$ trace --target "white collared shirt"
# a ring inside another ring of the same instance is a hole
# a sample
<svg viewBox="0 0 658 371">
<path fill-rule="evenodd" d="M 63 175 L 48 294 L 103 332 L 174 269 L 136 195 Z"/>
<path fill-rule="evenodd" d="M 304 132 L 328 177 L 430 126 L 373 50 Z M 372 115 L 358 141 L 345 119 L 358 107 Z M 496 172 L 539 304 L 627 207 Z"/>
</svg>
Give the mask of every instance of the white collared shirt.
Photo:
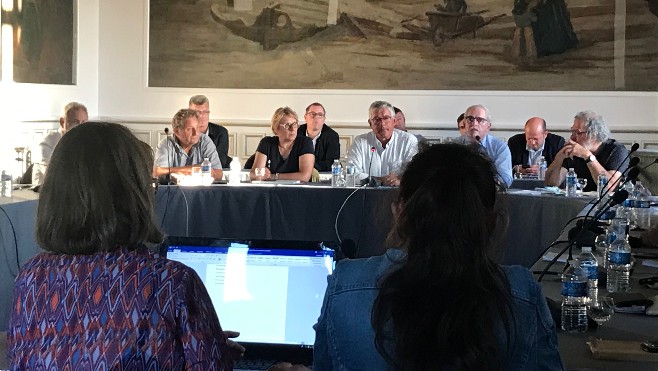
<svg viewBox="0 0 658 371">
<path fill-rule="evenodd" d="M 357 178 L 360 180 L 366 178 L 370 175 L 377 177 L 383 176 L 393 173 L 400 175 L 406 165 L 418 151 L 418 139 L 413 135 L 394 128 L 392 136 L 385 149 L 372 131 L 356 136 L 353 141 L 348 154 L 348 158 L 355 164 Z M 375 152 L 370 151 L 374 146 Z"/>
<path fill-rule="evenodd" d="M 531 149 L 526 143 L 526 149 L 528 152 L 528 163 L 525 165 L 531 166 L 538 163 L 539 157 L 543 155 L 542 154 L 544 149 L 545 141 L 544 142 L 540 148 L 536 150 Z"/>
</svg>

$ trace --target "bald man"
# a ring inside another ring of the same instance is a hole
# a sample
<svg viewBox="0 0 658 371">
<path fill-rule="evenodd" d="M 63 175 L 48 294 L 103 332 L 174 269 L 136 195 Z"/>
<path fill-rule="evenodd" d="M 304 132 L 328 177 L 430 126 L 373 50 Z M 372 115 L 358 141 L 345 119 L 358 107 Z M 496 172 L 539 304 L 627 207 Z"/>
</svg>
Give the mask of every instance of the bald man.
<svg viewBox="0 0 658 371">
<path fill-rule="evenodd" d="M 512 159 L 512 167 L 519 165 L 520 172 L 524 174 L 538 174 L 538 168 L 537 162 L 540 156 L 544 156 L 547 162 L 547 166 L 551 164 L 555 158 L 557 153 L 565 145 L 565 138 L 548 132 L 546 126 L 546 121 L 540 117 L 533 117 L 526 121 L 524 129 L 524 134 L 518 134 L 511 137 L 508 141 Z"/>
</svg>

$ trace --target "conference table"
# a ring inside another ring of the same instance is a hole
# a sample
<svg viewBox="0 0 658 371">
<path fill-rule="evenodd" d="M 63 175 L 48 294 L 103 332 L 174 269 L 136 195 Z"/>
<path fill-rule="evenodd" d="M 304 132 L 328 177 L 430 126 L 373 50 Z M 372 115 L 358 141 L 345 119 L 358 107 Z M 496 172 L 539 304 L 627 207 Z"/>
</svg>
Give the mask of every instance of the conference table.
<svg viewBox="0 0 658 371">
<path fill-rule="evenodd" d="M 609 321 L 597 329 L 590 329 L 586 332 L 580 333 L 569 333 L 558 330 L 559 349 L 567 369 L 608 370 L 631 370 L 635 371 L 650 370 L 658 370 L 658 354 L 643 353 L 640 349 L 635 348 L 639 355 L 630 355 L 634 360 L 595 359 L 586 342 L 596 339 L 640 342 L 648 340 L 658 340 L 658 316 L 650 316 L 643 314 L 614 313 Z M 643 278 L 658 276 L 658 258 L 645 259 L 638 257 L 638 254 L 653 254 L 658 257 L 658 248 L 632 248 L 634 262 L 632 274 L 630 278 L 631 286 L 631 292 L 641 293 L 649 299 L 654 301 L 658 300 L 658 289 L 654 289 L 640 285 L 638 281 Z M 549 269 L 549 274 L 545 275 L 541 282 L 544 295 L 554 301 L 558 306 L 561 302 L 561 274 L 566 263 L 561 260 Z M 560 245 L 550 248 L 545 258 L 540 257 L 532 268 L 533 272 L 538 272 L 544 269 L 548 263 L 549 259 L 566 245 Z M 608 295 L 605 287 L 599 287 L 598 294 L 599 298 Z M 575 247 L 572 252 L 575 259 L 580 253 L 580 248 Z M 566 241 L 567 237 L 565 232 L 557 239 Z M 658 208 L 652 208 L 654 216 L 658 216 Z M 649 357 L 649 360 L 638 360 L 639 357 Z M 583 216 L 586 208 L 579 214 Z M 655 217 L 654 222 L 658 221 Z"/>
<path fill-rule="evenodd" d="M 397 188 L 386 187 L 370 188 L 334 188 L 325 185 L 312 183 L 307 185 L 243 184 L 234 186 L 224 185 L 201 187 L 160 186 L 156 195 L 156 208 L 160 225 L 167 234 L 174 236 L 203 237 L 246 240 L 289 240 L 322 241 L 340 248 L 341 241 L 347 257 L 367 257 L 384 253 L 387 248 L 392 246 L 387 240 L 392 221 L 391 204 L 397 197 Z M 569 198 L 527 190 L 514 190 L 510 189 L 499 198 L 502 213 L 499 225 L 499 236 L 494 253 L 501 264 L 518 264 L 530 267 L 546 248 L 560 233 L 565 222 L 578 214 L 592 198 Z"/>
</svg>

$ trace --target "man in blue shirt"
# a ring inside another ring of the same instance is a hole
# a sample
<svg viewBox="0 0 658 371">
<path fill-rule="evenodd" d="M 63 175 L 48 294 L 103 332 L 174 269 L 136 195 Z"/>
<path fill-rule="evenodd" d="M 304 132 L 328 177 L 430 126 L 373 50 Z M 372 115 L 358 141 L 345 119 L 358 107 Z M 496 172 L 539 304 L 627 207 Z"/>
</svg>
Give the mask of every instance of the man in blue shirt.
<svg viewBox="0 0 658 371">
<path fill-rule="evenodd" d="M 498 173 L 498 178 L 501 183 L 507 187 L 511 185 L 513 180 L 511 162 L 511 154 L 509 148 L 505 142 L 489 134 L 491 127 L 491 116 L 488 109 L 481 105 L 474 105 L 466 109 L 464 116 L 464 125 L 465 132 L 457 141 L 463 143 L 479 143 L 482 149 L 491 159 L 495 166 Z"/>
</svg>

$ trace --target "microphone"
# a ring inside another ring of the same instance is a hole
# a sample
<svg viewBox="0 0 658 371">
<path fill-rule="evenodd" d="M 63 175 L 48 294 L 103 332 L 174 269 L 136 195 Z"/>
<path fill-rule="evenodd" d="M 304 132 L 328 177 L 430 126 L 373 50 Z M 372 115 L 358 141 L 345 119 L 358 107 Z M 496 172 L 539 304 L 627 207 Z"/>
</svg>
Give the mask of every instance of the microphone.
<svg viewBox="0 0 658 371">
<path fill-rule="evenodd" d="M 538 282 L 540 282 L 550 267 L 569 249 L 569 256 L 567 261 L 573 261 L 572 248 L 577 241 L 581 242 L 590 243 L 584 239 L 586 238 L 581 239 L 581 237 L 598 218 L 614 206 L 622 203 L 627 199 L 629 195 L 627 191 L 622 189 L 617 192 L 608 200 L 604 204 L 601 210 L 595 213 L 593 219 L 589 221 L 589 223 L 578 231 L 569 231 L 569 242 L 566 247 L 557 254 L 545 267 L 538 278 Z M 586 220 L 588 215 L 586 215 L 584 220 Z"/>
<path fill-rule="evenodd" d="M 368 171 L 368 186 L 371 187 L 376 187 L 378 186 L 376 180 L 372 178 L 371 171 L 371 167 L 373 159 L 374 154 L 376 150 L 376 149 L 373 145 L 370 149 L 370 159 Z"/>
<path fill-rule="evenodd" d="M 476 135 L 475 138 L 478 143 L 482 142 L 481 141 L 481 137 L 478 135 Z"/>
<path fill-rule="evenodd" d="M 645 170 L 652 165 L 656 163 L 658 163 L 658 158 L 657 158 L 652 161 L 652 162 L 645 166 L 641 168 L 641 171 L 644 171 Z"/>
<path fill-rule="evenodd" d="M 171 166 L 173 161 L 172 159 L 173 155 L 173 151 L 171 150 L 171 146 L 169 142 L 169 128 L 165 126 L 164 131 L 164 132 L 167 138 L 167 148 L 168 156 L 167 154 L 168 164 L 168 174 L 165 175 L 163 180 L 165 184 L 170 185 L 172 184 L 171 175 Z"/>
</svg>

